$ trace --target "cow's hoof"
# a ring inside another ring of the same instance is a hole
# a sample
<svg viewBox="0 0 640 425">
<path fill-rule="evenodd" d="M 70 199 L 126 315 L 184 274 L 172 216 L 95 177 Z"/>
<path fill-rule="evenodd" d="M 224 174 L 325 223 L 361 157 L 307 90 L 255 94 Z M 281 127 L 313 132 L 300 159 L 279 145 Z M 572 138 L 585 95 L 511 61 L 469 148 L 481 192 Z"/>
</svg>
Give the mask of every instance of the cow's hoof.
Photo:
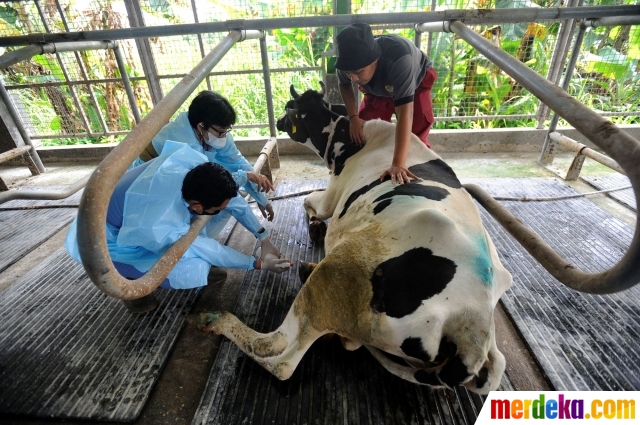
<svg viewBox="0 0 640 425">
<path fill-rule="evenodd" d="M 316 218 L 312 217 L 309 223 L 309 235 L 312 242 L 317 243 L 323 243 L 327 230 L 327 225 L 323 221 Z"/>
<path fill-rule="evenodd" d="M 191 324 L 195 326 L 199 330 L 205 332 L 213 332 L 216 334 L 220 334 L 219 326 L 217 326 L 219 321 L 223 316 L 224 312 L 203 312 L 196 316 L 192 316 L 188 317 L 187 321 Z"/>
<path fill-rule="evenodd" d="M 302 284 L 306 283 L 307 280 L 310 275 L 314 269 L 317 265 L 316 263 L 312 263 L 301 261 L 298 270 L 299 276 Z"/>
</svg>

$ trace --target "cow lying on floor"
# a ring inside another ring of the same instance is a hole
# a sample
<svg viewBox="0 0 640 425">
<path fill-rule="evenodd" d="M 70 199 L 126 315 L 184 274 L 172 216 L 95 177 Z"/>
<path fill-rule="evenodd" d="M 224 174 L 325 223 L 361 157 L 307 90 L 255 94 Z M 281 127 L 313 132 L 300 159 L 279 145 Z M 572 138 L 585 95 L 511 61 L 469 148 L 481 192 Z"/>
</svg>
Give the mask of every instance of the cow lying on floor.
<svg viewBox="0 0 640 425">
<path fill-rule="evenodd" d="M 197 320 L 201 329 L 225 335 L 249 356 L 280 379 L 288 379 L 312 343 L 323 334 L 338 333 L 346 350 L 354 350 L 364 345 L 388 371 L 408 381 L 433 387 L 452 387 L 462 384 L 472 391 L 484 394 L 499 387 L 506 360 L 496 347 L 493 312 L 499 297 L 511 284 L 511 275 L 501 264 L 494 246 L 483 226 L 476 206 L 450 167 L 416 137 L 412 138 L 407 167 L 422 180 L 395 186 L 389 180 L 381 182 L 379 177 L 390 164 L 394 149 L 395 125 L 379 120 L 365 122 L 366 145 L 359 147 L 350 141 L 347 118 L 330 111 L 320 93 L 310 90 L 299 96 L 291 89 L 295 99 L 287 104 L 287 113 L 278 120 L 278 129 L 287 132 L 293 140 L 305 144 L 321 156 L 332 173 L 327 190 L 310 194 L 303 203 L 320 237 L 322 220 L 334 216 L 326 232 L 325 245 L 326 256 L 320 263 L 301 265 L 303 284 L 281 327 L 264 335 L 249 328 L 229 312 L 203 313 Z"/>
</svg>

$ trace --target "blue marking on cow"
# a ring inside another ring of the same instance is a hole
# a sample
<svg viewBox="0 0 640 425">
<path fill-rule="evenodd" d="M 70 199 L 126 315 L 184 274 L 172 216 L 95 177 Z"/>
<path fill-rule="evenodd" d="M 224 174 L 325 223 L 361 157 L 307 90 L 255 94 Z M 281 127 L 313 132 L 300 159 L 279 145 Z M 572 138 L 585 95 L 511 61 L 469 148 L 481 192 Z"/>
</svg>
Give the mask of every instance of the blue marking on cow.
<svg viewBox="0 0 640 425">
<path fill-rule="evenodd" d="M 483 234 L 483 236 L 479 238 L 477 243 L 478 247 L 478 254 L 474 260 L 475 273 L 479 276 L 483 284 L 488 287 L 491 288 L 493 284 L 493 273 L 494 275 L 493 267 L 486 239 Z"/>
</svg>

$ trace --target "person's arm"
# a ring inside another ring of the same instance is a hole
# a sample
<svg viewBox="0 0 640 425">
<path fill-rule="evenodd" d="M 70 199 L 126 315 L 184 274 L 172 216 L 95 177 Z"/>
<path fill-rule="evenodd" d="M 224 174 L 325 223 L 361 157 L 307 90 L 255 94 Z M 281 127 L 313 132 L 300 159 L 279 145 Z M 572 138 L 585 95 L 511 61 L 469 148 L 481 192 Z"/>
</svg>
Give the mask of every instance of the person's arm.
<svg viewBox="0 0 640 425">
<path fill-rule="evenodd" d="M 253 172 L 253 167 L 239 151 L 232 136 L 228 134 L 226 146 L 217 151 L 215 158 L 212 162 L 218 163 L 226 169 L 231 172 L 233 178 L 240 187 L 244 187 L 247 191 L 256 201 L 263 216 L 271 222 L 274 217 L 274 213 L 265 193 L 275 189 L 266 176 Z"/>
<path fill-rule="evenodd" d="M 395 108 L 397 120 L 395 136 L 395 141 L 394 154 L 391 167 L 381 174 L 380 179 L 384 180 L 387 176 L 391 177 L 392 183 L 404 184 L 409 182 L 411 178 L 418 178 L 406 168 L 406 163 L 410 145 L 412 124 L 413 122 L 413 102 L 409 102 Z"/>
<path fill-rule="evenodd" d="M 340 84 L 339 89 L 349 116 L 350 124 L 349 129 L 351 138 L 358 146 L 362 146 L 366 142 L 363 130 L 364 121 L 359 118 L 356 103 L 355 95 L 351 84 L 344 85 Z"/>
</svg>

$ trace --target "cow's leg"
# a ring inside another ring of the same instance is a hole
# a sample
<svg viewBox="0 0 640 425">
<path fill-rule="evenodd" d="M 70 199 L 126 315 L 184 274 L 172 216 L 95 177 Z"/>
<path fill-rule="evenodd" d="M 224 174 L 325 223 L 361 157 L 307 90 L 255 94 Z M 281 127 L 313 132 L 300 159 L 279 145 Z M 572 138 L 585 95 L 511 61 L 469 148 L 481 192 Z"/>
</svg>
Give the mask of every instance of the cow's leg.
<svg viewBox="0 0 640 425">
<path fill-rule="evenodd" d="M 418 369 L 401 365 L 389 359 L 382 351 L 375 347 L 367 345 L 364 345 L 374 357 L 386 370 L 402 379 L 418 384 L 428 385 L 433 388 L 443 388 L 445 387 L 439 380 L 435 371 L 423 369 Z"/>
<path fill-rule="evenodd" d="M 307 280 L 317 265 L 316 263 L 312 263 L 301 261 L 299 265 L 298 273 L 302 284 L 306 283 Z"/>
<path fill-rule="evenodd" d="M 225 335 L 245 353 L 279 379 L 284 380 L 288 379 L 293 373 L 303 356 L 314 341 L 327 332 L 320 332 L 309 325 L 300 323 L 294 312 L 295 301 L 281 326 L 273 332 L 267 333 L 259 333 L 245 325 L 233 314 L 226 312 L 214 312 L 202 313 L 195 319 L 194 324 L 201 330 Z"/>
<path fill-rule="evenodd" d="M 304 203 L 305 210 L 309 218 L 309 235 L 312 242 L 317 243 L 323 242 L 327 231 L 327 225 L 323 220 L 329 217 L 323 210 L 322 206 L 325 194 L 322 192 L 313 192 L 305 198 Z"/>
<path fill-rule="evenodd" d="M 492 329 L 491 345 L 487 355 L 487 359 L 479 371 L 474 375 L 472 379 L 464 384 L 470 390 L 480 394 L 487 394 L 491 391 L 497 390 L 500 384 L 506 365 L 506 361 L 504 356 L 498 349 L 496 343 L 494 330 Z M 492 328 L 494 325 L 492 322 Z"/>
</svg>

